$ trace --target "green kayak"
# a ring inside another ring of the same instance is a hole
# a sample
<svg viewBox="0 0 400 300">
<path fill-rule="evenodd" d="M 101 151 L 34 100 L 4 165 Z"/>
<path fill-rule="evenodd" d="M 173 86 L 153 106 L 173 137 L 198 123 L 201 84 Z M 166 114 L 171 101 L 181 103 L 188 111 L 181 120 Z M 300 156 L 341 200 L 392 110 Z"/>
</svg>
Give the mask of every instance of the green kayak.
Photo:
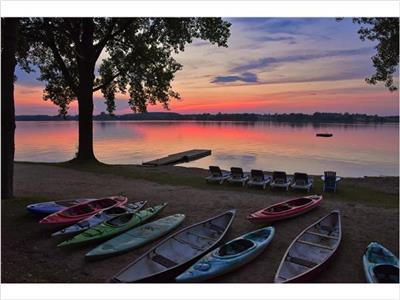
<svg viewBox="0 0 400 300">
<path fill-rule="evenodd" d="M 60 247 L 74 245 L 91 242 L 108 239 L 132 228 L 143 223 L 160 212 L 168 203 L 163 203 L 163 204 L 152 207 L 142 210 L 138 212 L 132 212 L 123 214 L 115 217 L 94 227 L 87 230 L 82 233 L 75 236 L 74 237 L 63 242 L 58 245 Z"/>
<path fill-rule="evenodd" d="M 144 245 L 170 232 L 180 225 L 186 216 L 182 214 L 176 214 L 174 215 L 168 216 L 140 226 L 132 229 L 105 242 L 92 250 L 85 255 L 85 258 L 89 260 L 93 260 L 123 253 L 134 249 Z"/>
</svg>

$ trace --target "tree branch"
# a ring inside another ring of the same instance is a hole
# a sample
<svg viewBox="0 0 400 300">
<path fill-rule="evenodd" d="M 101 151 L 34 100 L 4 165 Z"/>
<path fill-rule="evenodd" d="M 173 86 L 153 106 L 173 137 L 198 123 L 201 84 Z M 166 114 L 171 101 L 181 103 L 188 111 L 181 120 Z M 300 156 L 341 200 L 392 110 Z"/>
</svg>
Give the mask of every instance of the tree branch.
<svg viewBox="0 0 400 300">
<path fill-rule="evenodd" d="M 59 66 L 61 71 L 67 82 L 73 91 L 77 96 L 78 92 L 78 89 L 73 79 L 68 70 L 67 66 L 66 66 L 64 61 L 60 54 L 60 53 L 55 42 L 53 34 L 50 28 L 46 27 L 46 32 L 47 32 L 46 36 L 50 38 L 47 39 L 43 41 L 49 46 L 49 47 L 52 51 L 56 61 Z"/>
<path fill-rule="evenodd" d="M 105 35 L 102 40 L 101 40 L 95 45 L 95 49 L 96 57 L 98 58 L 100 55 L 103 49 L 109 40 L 121 33 L 127 28 L 130 23 L 130 21 L 129 19 L 125 21 L 123 25 L 121 25 L 119 29 L 118 29 L 114 32 L 112 32 L 114 28 L 117 23 L 118 19 L 116 18 L 114 18 L 112 24 L 111 24 L 109 29 Z"/>
<path fill-rule="evenodd" d="M 116 78 L 121 74 L 119 71 L 118 73 L 114 75 L 108 80 L 104 83 L 96 87 L 94 87 L 92 91 L 94 92 L 106 87 Z"/>
</svg>

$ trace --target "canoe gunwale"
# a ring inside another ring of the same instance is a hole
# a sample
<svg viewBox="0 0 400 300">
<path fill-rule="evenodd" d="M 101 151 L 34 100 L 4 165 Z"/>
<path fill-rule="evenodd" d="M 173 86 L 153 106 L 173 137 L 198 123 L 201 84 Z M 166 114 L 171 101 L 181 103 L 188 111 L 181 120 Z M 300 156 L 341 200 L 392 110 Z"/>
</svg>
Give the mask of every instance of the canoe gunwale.
<svg viewBox="0 0 400 300">
<path fill-rule="evenodd" d="M 110 282 L 124 283 L 116 277 L 120 274 L 124 272 L 134 265 L 139 261 L 153 254 L 153 253 L 157 254 L 156 249 L 161 245 L 168 241 L 169 239 L 173 238 L 181 233 L 189 230 L 194 227 L 204 224 L 227 214 L 231 215 L 229 221 L 214 243 L 205 250 L 199 254 L 193 257 L 187 261 L 177 264 L 174 266 L 158 272 L 154 273 L 149 276 L 137 279 L 132 282 L 139 282 L 153 278 L 157 278 L 167 273 L 181 268 L 193 261 L 198 259 L 216 247 L 223 239 L 230 228 L 232 224 L 236 214 L 236 210 L 232 209 L 224 212 L 211 218 L 202 221 L 186 227 L 176 232 L 171 234 L 165 238 L 156 245 L 146 252 L 144 254 L 122 269 L 108 281 Z"/>
<path fill-rule="evenodd" d="M 341 215 L 339 210 L 333 210 L 327 215 L 319 219 L 306 228 L 298 235 L 294 239 L 288 247 L 281 261 L 275 276 L 274 281 L 276 283 L 301 282 L 301 279 L 310 277 L 319 270 L 323 268 L 336 254 L 340 246 L 341 242 L 342 234 Z M 298 242 L 303 235 L 308 233 L 307 231 L 311 229 L 325 219 L 333 214 L 337 214 L 339 233 L 337 240 L 336 246 L 331 249 L 326 249 L 332 251 L 324 260 L 313 267 L 293 277 L 287 278 L 283 281 L 278 280 L 278 278 L 286 278 L 280 275 L 283 265 L 287 260 L 289 256 L 289 252 L 294 245 L 294 244 Z"/>
</svg>

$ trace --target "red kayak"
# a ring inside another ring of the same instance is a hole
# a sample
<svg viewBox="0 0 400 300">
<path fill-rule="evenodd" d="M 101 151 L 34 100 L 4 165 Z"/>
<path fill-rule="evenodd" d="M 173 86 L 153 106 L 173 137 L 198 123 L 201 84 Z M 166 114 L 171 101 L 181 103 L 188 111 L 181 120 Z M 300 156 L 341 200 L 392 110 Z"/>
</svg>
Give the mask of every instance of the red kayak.
<svg viewBox="0 0 400 300">
<path fill-rule="evenodd" d="M 323 198 L 319 195 L 313 195 L 304 197 L 292 199 L 282 202 L 273 205 L 259 211 L 253 213 L 248 216 L 247 219 L 252 222 L 258 223 L 271 222 L 284 219 L 293 217 L 304 213 L 318 206 Z"/>
<path fill-rule="evenodd" d="M 117 206 L 122 206 L 128 201 L 127 197 L 121 196 L 113 196 L 99 199 L 89 200 L 86 202 L 69 207 L 62 210 L 58 212 L 52 214 L 40 220 L 39 224 L 60 225 L 70 225 L 88 217 L 106 209 Z"/>
</svg>

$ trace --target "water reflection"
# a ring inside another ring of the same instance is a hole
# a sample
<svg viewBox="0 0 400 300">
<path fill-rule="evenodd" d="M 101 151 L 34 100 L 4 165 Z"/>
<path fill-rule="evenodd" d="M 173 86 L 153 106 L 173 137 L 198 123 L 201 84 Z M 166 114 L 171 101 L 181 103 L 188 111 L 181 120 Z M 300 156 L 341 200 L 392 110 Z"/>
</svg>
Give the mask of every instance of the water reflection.
<svg viewBox="0 0 400 300">
<path fill-rule="evenodd" d="M 329 168 L 335 170 L 343 176 L 386 175 L 398 175 L 398 125 L 324 124 L 297 124 L 260 122 L 172 121 L 127 121 L 117 122 L 94 122 L 94 144 L 96 156 L 103 162 L 120 164 L 139 163 L 173 153 L 196 148 L 212 149 L 213 155 L 184 165 L 206 168 L 213 163 L 227 169 L 233 166 L 240 166 L 247 170 L 254 168 L 269 170 L 284 170 L 288 172 L 303 171 L 318 175 Z M 77 122 L 17 122 L 16 139 L 16 160 L 41 161 L 64 161 L 73 158 L 77 144 Z M 314 135 L 321 131 L 334 133 L 333 138 L 319 138 Z"/>
</svg>

